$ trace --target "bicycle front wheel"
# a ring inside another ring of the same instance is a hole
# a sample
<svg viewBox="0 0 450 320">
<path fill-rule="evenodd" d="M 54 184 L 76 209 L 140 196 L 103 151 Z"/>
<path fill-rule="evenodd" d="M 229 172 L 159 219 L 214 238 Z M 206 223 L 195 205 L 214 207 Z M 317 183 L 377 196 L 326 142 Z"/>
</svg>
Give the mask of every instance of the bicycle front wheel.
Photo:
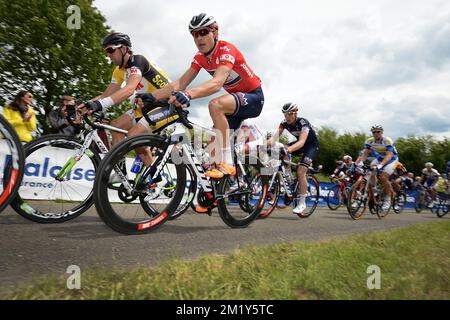
<svg viewBox="0 0 450 320">
<path fill-rule="evenodd" d="M 88 149 L 77 160 L 75 159 L 82 147 L 82 141 L 74 137 L 57 134 L 43 136 L 25 145 L 26 158 L 25 163 L 25 173 L 22 185 L 19 189 L 16 197 L 11 204 L 15 211 L 26 219 L 40 223 L 59 223 L 74 219 L 90 208 L 93 203 L 92 190 L 97 169 L 100 162 L 100 156 L 94 148 Z"/>
<path fill-rule="evenodd" d="M 25 154 L 20 140 L 15 130 L 7 120 L 0 114 L 0 168 L 3 168 L 0 172 L 1 177 L 0 196 L 0 212 L 10 203 L 15 196 L 23 178 Z"/>
<path fill-rule="evenodd" d="M 175 159 L 180 160 L 178 149 L 173 148 L 171 152 L 168 143 L 163 137 L 147 134 L 133 137 L 123 141 L 115 146 L 102 161 L 94 185 L 94 200 L 97 211 L 102 220 L 112 229 L 122 234 L 139 234 L 148 233 L 155 230 L 165 223 L 177 208 L 183 196 L 186 182 L 186 167 L 182 163 L 175 165 Z M 143 171 L 155 169 L 160 168 L 160 173 L 157 177 L 147 176 L 143 172 L 137 176 L 131 171 L 136 148 L 149 148 L 153 154 L 153 161 L 151 167 Z M 120 176 L 119 182 L 112 178 L 115 174 Z"/>
<path fill-rule="evenodd" d="M 320 188 L 319 183 L 316 177 L 312 175 L 308 176 L 307 183 L 308 183 L 307 190 L 306 203 L 307 207 L 306 208 L 302 213 L 298 214 L 297 215 L 301 218 L 307 218 L 313 214 L 318 205 L 320 196 Z M 294 207 L 298 205 L 298 199 L 297 196 L 294 200 Z"/>
<path fill-rule="evenodd" d="M 281 173 L 277 172 L 274 177 L 272 182 L 270 181 L 263 209 L 262 209 L 258 219 L 264 219 L 268 217 L 273 211 L 277 205 L 278 201 L 280 197 L 281 188 Z"/>
<path fill-rule="evenodd" d="M 357 180 L 351 189 L 349 198 L 347 206 L 347 209 L 350 215 L 353 220 L 360 220 L 363 214 L 366 209 L 368 198 L 368 194 L 366 191 L 366 180 Z"/>
</svg>

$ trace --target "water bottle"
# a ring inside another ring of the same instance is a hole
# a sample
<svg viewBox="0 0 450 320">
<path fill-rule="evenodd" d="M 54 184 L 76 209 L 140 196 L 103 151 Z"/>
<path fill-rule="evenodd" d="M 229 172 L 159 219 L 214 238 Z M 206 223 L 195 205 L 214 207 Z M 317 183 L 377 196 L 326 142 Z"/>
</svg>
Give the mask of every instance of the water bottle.
<svg viewBox="0 0 450 320">
<path fill-rule="evenodd" d="M 134 160 L 133 165 L 131 169 L 131 172 L 135 174 L 138 174 L 140 171 L 143 165 L 143 161 L 141 159 L 139 155 L 137 155 Z"/>
</svg>

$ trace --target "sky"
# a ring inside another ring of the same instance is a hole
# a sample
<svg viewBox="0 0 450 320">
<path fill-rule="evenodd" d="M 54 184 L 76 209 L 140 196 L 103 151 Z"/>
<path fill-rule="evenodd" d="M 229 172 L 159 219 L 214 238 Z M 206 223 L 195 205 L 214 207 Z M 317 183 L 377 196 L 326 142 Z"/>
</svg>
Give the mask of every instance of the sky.
<svg viewBox="0 0 450 320">
<path fill-rule="evenodd" d="M 130 34 L 134 52 L 145 55 L 166 71 L 172 80 L 178 79 L 188 68 L 197 50 L 188 29 L 188 24 L 193 15 L 204 12 L 215 17 L 219 25 L 219 38 L 232 43 L 242 52 L 249 66 L 261 77 L 265 98 L 263 112 L 253 121 L 263 130 L 274 131 L 282 119 L 281 106 L 288 101 L 300 105 L 299 116 L 306 118 L 315 126 L 334 128 L 339 134 L 362 132 L 369 134 L 371 125 L 382 124 L 385 135 L 394 139 L 409 135 L 432 135 L 439 139 L 450 136 L 450 2 L 446 0 L 373 1 L 369 0 L 261 1 L 250 0 L 204 1 L 180 1 L 97 0 L 93 3 L 107 19 L 107 25 L 114 30 Z M 205 126 L 213 125 L 207 110 L 208 99 L 193 100 L 190 108 L 191 120 Z M 209 79 L 209 75 L 202 70 L 192 85 L 197 85 Z"/>
</svg>

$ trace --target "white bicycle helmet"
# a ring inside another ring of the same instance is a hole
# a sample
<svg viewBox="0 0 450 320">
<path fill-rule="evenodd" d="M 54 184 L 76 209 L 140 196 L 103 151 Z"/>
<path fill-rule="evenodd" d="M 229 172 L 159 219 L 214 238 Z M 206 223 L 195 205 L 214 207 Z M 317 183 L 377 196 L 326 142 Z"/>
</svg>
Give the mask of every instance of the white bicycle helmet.
<svg viewBox="0 0 450 320">
<path fill-rule="evenodd" d="M 290 102 L 288 102 L 282 106 L 282 111 L 283 113 L 292 112 L 297 112 L 298 110 L 298 105 L 294 103 Z"/>
</svg>

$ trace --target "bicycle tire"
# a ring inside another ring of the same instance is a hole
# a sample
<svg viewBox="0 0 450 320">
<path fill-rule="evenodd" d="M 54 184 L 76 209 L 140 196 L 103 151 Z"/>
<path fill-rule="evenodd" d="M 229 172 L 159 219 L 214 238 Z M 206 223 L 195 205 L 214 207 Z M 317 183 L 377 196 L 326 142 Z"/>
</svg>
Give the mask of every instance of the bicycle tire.
<svg viewBox="0 0 450 320">
<path fill-rule="evenodd" d="M 307 218 L 311 216 L 314 212 L 318 205 L 320 196 L 320 187 L 319 183 L 317 179 L 314 175 L 310 175 L 312 176 L 308 176 L 307 181 L 308 185 L 306 202 L 307 204 L 307 209 L 301 213 L 296 215 L 298 216 L 303 219 L 303 218 Z M 298 202 L 298 198 L 296 197 L 295 196 L 294 203 L 294 207 L 297 206 Z M 308 206 L 308 202 L 309 203 L 313 204 L 310 206 Z M 314 189 L 311 188 L 314 187 Z"/>
<path fill-rule="evenodd" d="M 2 188 L 0 191 L 0 212 L 4 210 L 13 200 L 21 184 L 23 178 L 25 159 L 25 153 L 23 149 L 22 144 L 13 126 L 0 114 L 0 138 L 2 149 L 1 154 L 5 156 L 5 160 L 2 179 Z M 9 157 L 8 163 L 5 163 Z"/>
<path fill-rule="evenodd" d="M 268 203 L 268 207 L 264 206 L 262 210 L 262 211 L 258 217 L 258 219 L 264 219 L 268 217 L 274 210 L 277 205 L 278 201 L 280 197 L 281 190 L 280 179 L 281 173 L 277 172 L 275 176 L 275 177 L 272 188 L 268 189 L 266 198 L 265 203 Z"/>
<path fill-rule="evenodd" d="M 362 218 L 363 214 L 366 210 L 368 197 L 365 190 L 366 180 L 357 180 L 351 189 L 347 207 L 350 217 L 354 220 L 358 220 Z"/>
<path fill-rule="evenodd" d="M 115 212 L 124 204 L 110 202 L 108 192 L 110 174 L 116 164 L 123 160 L 126 154 L 133 151 L 137 148 L 142 147 L 158 148 L 165 151 L 169 145 L 165 138 L 156 135 L 148 134 L 144 134 L 127 139 L 116 145 L 105 157 L 101 163 L 94 184 L 94 200 L 95 206 L 100 217 L 110 228 L 117 232 L 128 235 L 144 234 L 154 231 L 163 225 L 169 219 L 171 214 L 176 210 L 182 198 L 184 192 L 186 180 L 186 168 L 184 164 L 174 165 L 177 181 L 177 185 L 175 193 L 168 203 L 162 203 L 163 208 L 151 215 L 147 214 L 141 207 L 143 216 L 138 218 L 133 217 L 129 220 L 122 217 L 119 212 Z M 140 208 L 140 204 L 132 204 L 136 208 Z M 123 212 L 127 213 L 127 206 Z"/>
</svg>

